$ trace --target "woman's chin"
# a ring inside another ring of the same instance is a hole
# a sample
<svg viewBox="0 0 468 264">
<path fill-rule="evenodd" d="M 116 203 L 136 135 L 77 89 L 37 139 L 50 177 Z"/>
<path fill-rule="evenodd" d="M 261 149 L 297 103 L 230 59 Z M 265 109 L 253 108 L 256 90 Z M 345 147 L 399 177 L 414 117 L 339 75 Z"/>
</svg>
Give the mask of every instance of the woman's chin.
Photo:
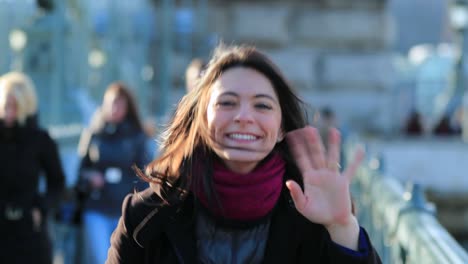
<svg viewBox="0 0 468 264">
<path fill-rule="evenodd" d="M 257 152 L 241 150 L 226 150 L 220 153 L 219 152 L 219 157 L 232 169 L 235 167 L 250 167 L 255 168 L 256 164 L 265 158 L 269 154 L 267 153 Z"/>
</svg>

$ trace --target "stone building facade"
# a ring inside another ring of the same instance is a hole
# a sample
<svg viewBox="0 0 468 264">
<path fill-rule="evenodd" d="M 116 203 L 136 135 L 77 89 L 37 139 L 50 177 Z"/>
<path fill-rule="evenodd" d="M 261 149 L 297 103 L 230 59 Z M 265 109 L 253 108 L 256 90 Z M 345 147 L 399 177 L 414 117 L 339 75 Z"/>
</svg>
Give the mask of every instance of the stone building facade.
<svg viewBox="0 0 468 264">
<path fill-rule="evenodd" d="M 395 73 L 393 67 L 392 45 L 394 37 L 394 24 L 388 10 L 387 0 L 218 0 L 185 0 L 91 1 L 58 1 L 55 9 L 47 14 L 40 14 L 41 21 L 49 22 L 40 27 L 37 22 L 29 23 L 41 13 L 31 5 L 31 1 L 24 0 L 17 3 L 29 3 L 30 15 L 24 15 L 13 11 L 26 9 L 3 3 L 0 10 L 0 31 L 4 37 L 0 41 L 0 50 L 8 51 L 8 32 L 15 27 L 23 28 L 29 36 L 28 43 L 22 52 L 26 72 L 39 84 L 39 93 L 44 98 L 55 98 L 52 104 L 43 106 L 42 114 L 54 123 L 69 119 L 54 113 L 66 113 L 68 117 L 78 110 L 66 106 L 76 103 L 76 90 L 85 91 L 98 103 L 105 86 L 110 80 L 121 79 L 135 86 L 145 114 L 171 113 L 170 108 L 184 92 L 184 70 L 193 56 L 206 56 L 220 39 L 227 43 L 247 43 L 255 45 L 271 56 L 307 103 L 311 104 L 311 111 L 326 105 L 333 108 L 341 124 L 351 130 L 360 130 L 374 134 L 391 133 L 396 125 L 395 110 L 398 106 L 394 90 Z M 98 49 L 108 61 L 98 68 L 89 65 L 90 54 Z M 4 60 L 0 60 L 0 72 L 7 71 L 14 54 L 9 52 Z M 61 103 L 64 96 L 70 96 L 70 103 Z M 24 18 L 22 23 L 13 21 L 10 17 Z"/>
<path fill-rule="evenodd" d="M 351 1 L 347 0 L 291 1 L 280 0 L 270 1 L 259 0 L 255 1 L 208 1 L 203 14 L 195 13 L 193 20 L 203 24 L 204 32 L 195 30 L 195 34 L 214 34 L 217 40 L 221 39 L 224 43 L 246 43 L 255 45 L 271 56 L 307 103 L 311 105 L 312 111 L 327 105 L 335 110 L 341 124 L 351 130 L 358 130 L 374 134 L 391 133 L 395 126 L 394 121 L 395 95 L 393 91 L 395 76 L 391 49 L 394 38 L 394 23 L 386 8 L 387 0 L 369 0 Z M 172 62 L 172 73 L 175 80 L 180 79 L 190 58 L 175 53 Z M 184 8 L 182 2 L 176 8 Z"/>
</svg>

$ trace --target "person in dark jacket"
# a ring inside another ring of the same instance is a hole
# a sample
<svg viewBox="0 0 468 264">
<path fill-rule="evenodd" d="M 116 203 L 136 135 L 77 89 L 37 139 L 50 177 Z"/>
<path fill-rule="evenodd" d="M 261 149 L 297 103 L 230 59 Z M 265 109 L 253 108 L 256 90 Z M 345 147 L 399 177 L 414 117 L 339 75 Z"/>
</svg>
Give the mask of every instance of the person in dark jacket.
<svg viewBox="0 0 468 264">
<path fill-rule="evenodd" d="M 79 153 L 82 158 L 80 163 L 77 189 L 84 200 L 82 217 L 85 263 L 94 264 L 104 263 L 106 258 L 111 234 L 117 225 L 120 214 L 121 203 L 126 194 L 131 193 L 135 189 L 147 187 L 138 183 L 138 178 L 132 169 L 132 165 L 142 166 L 152 158 L 146 151 L 147 137 L 143 130 L 142 124 L 139 117 L 136 103 L 129 89 L 122 82 L 116 82 L 109 85 L 104 95 L 102 104 L 93 117 L 90 125 L 82 134 L 79 145 Z"/>
<path fill-rule="evenodd" d="M 1 77 L 0 86 L 0 167 L 1 174 L 0 181 L 0 232 L 3 236 L 0 240 L 0 263 L 31 263 L 52 264 L 52 248 L 47 227 L 47 218 L 57 206 L 60 201 L 64 187 L 65 179 L 56 144 L 47 133 L 35 124 L 27 124 L 35 116 L 37 97 L 36 99 L 32 81 L 25 74 L 12 72 Z M 38 188 L 41 175 L 45 177 L 47 189 L 39 194 Z"/>
<path fill-rule="evenodd" d="M 331 128 L 327 153 L 323 147 L 318 130 L 306 125 L 304 106 L 275 65 L 262 53 L 253 47 L 219 45 L 196 88 L 182 98 L 162 140 L 160 156 L 146 167 L 145 172 L 136 169 L 140 177 L 150 182 L 150 189 L 127 196 L 123 203 L 120 221 L 112 236 L 107 260 L 108 264 L 139 263 L 381 263 L 366 233 L 352 213 L 349 183 L 363 156 L 363 151 L 358 151 L 356 158 L 342 174 L 339 170 L 340 134 Z"/>
<path fill-rule="evenodd" d="M 440 119 L 433 130 L 433 134 L 439 136 L 446 136 L 455 135 L 456 133 L 455 129 L 452 126 L 450 120 L 450 116 L 446 112 Z"/>
<path fill-rule="evenodd" d="M 189 92 L 194 89 L 197 85 L 197 83 L 201 76 L 206 66 L 206 64 L 203 59 L 199 58 L 193 58 L 187 67 L 185 73 L 185 79 L 186 91 Z"/>
<path fill-rule="evenodd" d="M 422 122 L 422 118 L 421 114 L 417 111 L 413 110 L 410 114 L 406 122 L 404 129 L 404 133 L 409 136 L 419 136 L 423 134 L 424 130 Z"/>
</svg>

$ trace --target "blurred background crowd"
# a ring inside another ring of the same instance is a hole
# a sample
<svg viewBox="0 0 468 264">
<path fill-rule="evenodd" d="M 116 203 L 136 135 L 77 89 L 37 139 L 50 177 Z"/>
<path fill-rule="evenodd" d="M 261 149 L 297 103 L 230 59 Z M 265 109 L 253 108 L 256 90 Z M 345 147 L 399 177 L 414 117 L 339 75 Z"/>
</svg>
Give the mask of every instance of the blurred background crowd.
<svg viewBox="0 0 468 264">
<path fill-rule="evenodd" d="M 211 50 L 219 41 L 254 44 L 269 54 L 280 67 L 286 71 L 289 79 L 312 106 L 311 112 L 325 106 L 333 107 L 343 125 L 368 135 L 395 136 L 405 133 L 412 120 L 420 119 L 420 134 L 441 134 L 434 129 L 445 120 L 453 133 L 460 133 L 463 116 L 459 110 L 462 102 L 465 75 L 463 38 L 465 34 L 466 18 L 462 7 L 454 11 L 455 1 L 442 0 L 420 1 L 362 1 L 358 4 L 341 1 L 272 1 L 220 1 L 198 0 L 163 1 L 138 0 L 127 3 L 108 1 L 1 0 L 0 5 L 0 33 L 4 36 L 0 42 L 0 49 L 5 52 L 0 67 L 2 73 L 13 69 L 25 72 L 38 84 L 38 96 L 47 100 L 40 100 L 41 123 L 48 126 L 67 124 L 70 131 L 89 121 L 90 113 L 96 106 L 107 84 L 117 79 L 125 81 L 134 90 L 145 119 L 164 120 L 185 89 L 185 69 L 194 57 L 207 58 Z M 416 17 L 413 10 L 421 10 Z"/>
</svg>

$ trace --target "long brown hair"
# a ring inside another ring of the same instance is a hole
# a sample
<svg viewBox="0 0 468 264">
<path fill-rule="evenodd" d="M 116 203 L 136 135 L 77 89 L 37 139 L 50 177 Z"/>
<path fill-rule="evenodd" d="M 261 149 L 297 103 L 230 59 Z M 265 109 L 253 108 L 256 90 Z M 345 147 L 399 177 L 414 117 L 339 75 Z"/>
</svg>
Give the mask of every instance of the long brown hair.
<svg viewBox="0 0 468 264">
<path fill-rule="evenodd" d="M 141 177 L 152 183 L 159 195 L 167 202 L 176 201 L 184 198 L 192 184 L 195 180 L 195 186 L 203 185 L 208 192 L 212 192 L 212 164 L 214 155 L 212 150 L 215 145 L 210 135 L 206 118 L 206 114 L 212 90 L 212 85 L 222 73 L 234 67 L 245 67 L 255 69 L 269 79 L 278 96 L 282 115 L 282 127 L 284 132 L 288 132 L 306 125 L 305 111 L 301 100 L 296 96 L 291 87 L 276 66 L 263 54 L 253 47 L 249 46 L 226 46 L 222 44 L 216 48 L 203 76 L 201 76 L 196 88 L 192 90 L 182 98 L 177 106 L 175 114 L 161 137 L 160 151 L 161 155 L 147 166 L 145 174 L 139 173 Z M 285 140 L 278 143 L 275 147 L 284 157 L 286 161 L 292 162 Z M 208 193 L 207 197 L 212 197 L 212 193 Z"/>
</svg>

